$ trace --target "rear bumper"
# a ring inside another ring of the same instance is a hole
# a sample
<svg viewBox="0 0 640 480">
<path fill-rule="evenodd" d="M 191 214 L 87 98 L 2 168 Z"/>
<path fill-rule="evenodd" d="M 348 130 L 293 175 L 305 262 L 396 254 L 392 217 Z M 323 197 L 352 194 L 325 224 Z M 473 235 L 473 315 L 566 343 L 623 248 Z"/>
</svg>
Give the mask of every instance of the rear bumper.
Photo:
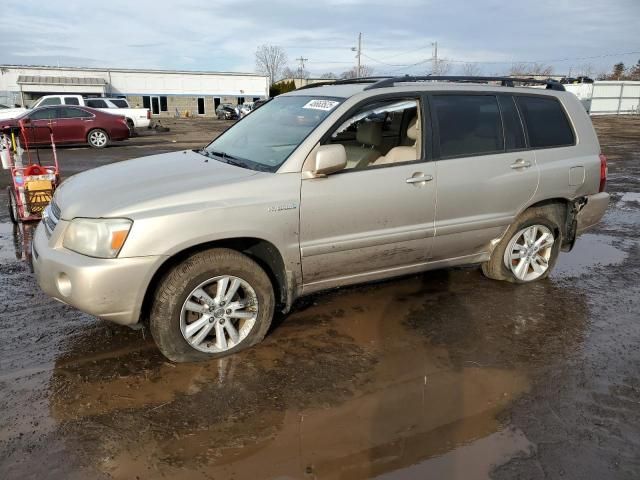
<svg viewBox="0 0 640 480">
<path fill-rule="evenodd" d="M 37 227 L 33 240 L 33 265 L 38 284 L 46 294 L 62 302 L 70 305 L 82 311 L 106 320 L 125 325 L 135 324 L 139 320 L 142 302 L 148 286 L 153 274 L 165 258 L 159 256 L 106 259 L 101 259 L 84 256 L 63 248 L 61 235 L 65 223 L 61 221 L 49 239 L 42 223 Z"/>
<path fill-rule="evenodd" d="M 610 195 L 606 192 L 602 192 L 597 194 L 588 196 L 586 200 L 586 203 L 576 216 L 576 221 L 577 225 L 576 229 L 576 233 L 579 234 L 598 223 L 601 220 L 605 213 L 609 203 Z"/>
<path fill-rule="evenodd" d="M 130 131 L 127 125 L 114 127 L 110 129 L 109 134 L 110 139 L 116 141 L 127 140 L 130 136 Z"/>
</svg>

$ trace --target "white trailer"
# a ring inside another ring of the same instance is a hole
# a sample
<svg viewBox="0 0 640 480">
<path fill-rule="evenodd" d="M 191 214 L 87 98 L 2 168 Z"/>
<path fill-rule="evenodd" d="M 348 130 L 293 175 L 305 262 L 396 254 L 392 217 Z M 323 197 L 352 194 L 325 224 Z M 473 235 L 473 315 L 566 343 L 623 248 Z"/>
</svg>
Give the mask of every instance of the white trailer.
<svg viewBox="0 0 640 480">
<path fill-rule="evenodd" d="M 575 94 L 581 101 L 588 112 L 592 115 L 610 115 L 633 114 L 640 114 L 640 81 L 595 81 L 594 83 L 572 84 L 565 85 L 565 89 Z"/>
</svg>

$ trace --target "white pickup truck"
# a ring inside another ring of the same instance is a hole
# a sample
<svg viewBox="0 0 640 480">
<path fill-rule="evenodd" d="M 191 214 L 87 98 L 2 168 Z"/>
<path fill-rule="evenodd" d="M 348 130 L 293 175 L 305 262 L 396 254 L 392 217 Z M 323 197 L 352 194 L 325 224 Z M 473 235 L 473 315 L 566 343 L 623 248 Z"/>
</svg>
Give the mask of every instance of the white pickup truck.
<svg viewBox="0 0 640 480">
<path fill-rule="evenodd" d="M 151 117 L 149 109 L 143 108 L 130 108 L 126 99 L 118 98 L 106 98 L 102 97 L 90 98 L 85 98 L 80 95 L 66 94 L 68 95 L 47 95 L 40 98 L 36 102 L 31 108 L 36 108 L 44 106 L 59 105 L 75 105 L 84 106 L 92 108 L 102 109 L 106 112 L 125 117 L 130 129 L 139 128 L 145 128 L 149 126 Z M 0 119 L 15 118 L 28 110 L 22 108 L 0 109 Z"/>
</svg>

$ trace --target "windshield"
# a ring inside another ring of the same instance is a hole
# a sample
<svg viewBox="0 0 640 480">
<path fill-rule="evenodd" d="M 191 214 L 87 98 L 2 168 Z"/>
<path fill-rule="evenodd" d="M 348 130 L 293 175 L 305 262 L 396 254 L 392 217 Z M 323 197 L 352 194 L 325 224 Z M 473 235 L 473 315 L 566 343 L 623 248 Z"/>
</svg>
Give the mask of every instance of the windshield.
<svg viewBox="0 0 640 480">
<path fill-rule="evenodd" d="M 203 152 L 220 160 L 256 170 L 275 172 L 306 137 L 341 103 L 341 99 L 324 97 L 292 96 L 276 97 L 243 119 L 207 146 Z"/>
</svg>

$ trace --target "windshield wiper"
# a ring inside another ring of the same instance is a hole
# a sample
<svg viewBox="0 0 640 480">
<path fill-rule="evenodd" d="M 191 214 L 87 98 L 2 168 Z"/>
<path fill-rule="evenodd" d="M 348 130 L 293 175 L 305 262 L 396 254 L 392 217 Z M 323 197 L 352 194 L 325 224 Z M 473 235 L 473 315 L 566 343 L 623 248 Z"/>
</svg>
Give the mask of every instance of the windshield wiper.
<svg viewBox="0 0 640 480">
<path fill-rule="evenodd" d="M 242 159 L 235 157 L 224 152 L 203 149 L 198 152 L 209 157 L 213 156 L 217 158 L 225 163 L 247 169 L 252 169 L 248 163 L 242 161 Z"/>
</svg>

